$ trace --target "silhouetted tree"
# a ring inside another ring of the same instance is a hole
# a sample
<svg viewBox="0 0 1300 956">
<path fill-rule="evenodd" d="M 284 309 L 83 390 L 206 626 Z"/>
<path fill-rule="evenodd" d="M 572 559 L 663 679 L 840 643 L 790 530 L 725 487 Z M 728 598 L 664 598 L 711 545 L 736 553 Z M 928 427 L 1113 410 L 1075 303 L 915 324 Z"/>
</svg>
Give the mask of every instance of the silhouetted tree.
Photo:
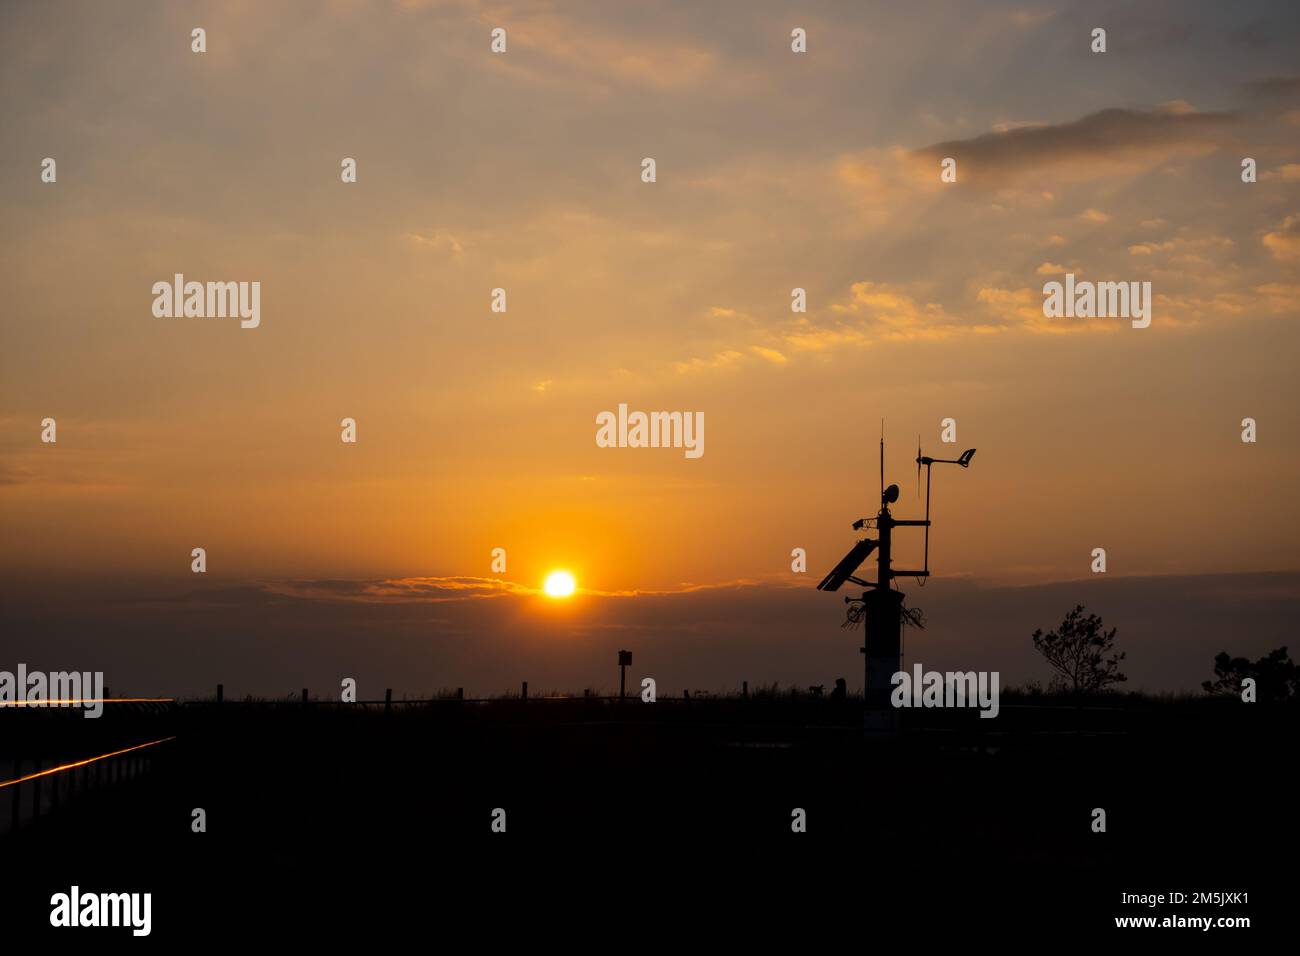
<svg viewBox="0 0 1300 956">
<path fill-rule="evenodd" d="M 1222 652 L 1215 656 L 1215 681 L 1205 681 L 1202 686 L 1208 694 L 1238 696 L 1242 691 L 1242 681 L 1246 678 L 1254 678 L 1258 700 L 1286 700 L 1300 696 L 1300 667 L 1289 658 L 1287 648 L 1283 646 L 1254 662 L 1242 657 L 1230 658 L 1227 652 Z"/>
<path fill-rule="evenodd" d="M 1032 636 L 1034 646 L 1060 675 L 1058 682 L 1075 694 L 1104 691 L 1110 684 L 1127 681 L 1127 677 L 1118 669 L 1119 662 L 1125 658 L 1125 653 L 1114 654 L 1115 627 L 1105 632 L 1101 618 L 1094 614 L 1084 615 L 1084 606 L 1078 605 L 1066 615 L 1059 629 L 1045 634 L 1039 628 Z"/>
</svg>

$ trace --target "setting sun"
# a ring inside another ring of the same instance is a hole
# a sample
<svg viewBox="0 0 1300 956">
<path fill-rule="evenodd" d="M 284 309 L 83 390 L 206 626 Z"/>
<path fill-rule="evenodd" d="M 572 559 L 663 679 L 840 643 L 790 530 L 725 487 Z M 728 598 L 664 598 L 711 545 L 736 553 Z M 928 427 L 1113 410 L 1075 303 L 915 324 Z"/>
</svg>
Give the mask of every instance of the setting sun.
<svg viewBox="0 0 1300 956">
<path fill-rule="evenodd" d="M 544 585 L 544 591 L 547 596 L 554 598 L 567 598 L 575 592 L 576 584 L 573 575 L 566 571 L 555 571 L 547 576 Z"/>
</svg>

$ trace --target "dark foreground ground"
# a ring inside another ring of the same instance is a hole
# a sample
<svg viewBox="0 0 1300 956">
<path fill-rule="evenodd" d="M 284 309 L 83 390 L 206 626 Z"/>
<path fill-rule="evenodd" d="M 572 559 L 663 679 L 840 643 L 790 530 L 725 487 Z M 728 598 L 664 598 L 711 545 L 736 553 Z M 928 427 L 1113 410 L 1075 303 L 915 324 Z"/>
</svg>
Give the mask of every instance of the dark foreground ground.
<svg viewBox="0 0 1300 956">
<path fill-rule="evenodd" d="M 512 939 L 550 945 L 738 946 L 785 937 L 808 949 L 889 941 L 1053 942 L 1093 935 L 1175 945 L 1196 936 L 1229 945 L 1296 935 L 1297 907 L 1296 712 L 1230 701 L 1130 702 L 1113 709 L 1005 706 L 995 721 L 950 711 L 911 712 L 907 730 L 892 741 L 863 739 L 860 706 L 811 699 L 591 702 L 578 699 L 380 707 L 228 703 L 153 708 L 112 707 L 96 722 L 67 711 L 0 712 L 0 754 L 43 754 L 44 766 L 174 734 L 176 739 L 140 752 L 135 777 L 112 780 L 118 757 L 61 777 L 58 805 L 45 777 L 40 819 L 30 820 L 32 785 L 23 785 L 18 828 L 12 832 L 12 789 L 0 789 L 0 933 L 7 942 L 45 931 L 77 942 L 141 944 L 124 929 L 49 930 L 50 896 L 58 892 L 151 892 L 154 941 L 215 944 L 264 940 L 285 945 L 498 946 Z M 1250 929 L 1115 928 L 1115 916 L 1249 916 Z M 1149 907 L 1121 903 L 1121 893 L 1186 893 L 1186 902 Z M 1195 893 L 1245 892 L 1245 903 L 1192 905 Z M 207 833 L 191 832 L 193 809 L 206 810 Z M 806 810 L 807 833 L 791 832 L 793 809 Z M 491 832 L 493 809 L 505 809 L 506 833 Z M 1092 832 L 1093 808 L 1106 811 L 1106 833 Z"/>
</svg>

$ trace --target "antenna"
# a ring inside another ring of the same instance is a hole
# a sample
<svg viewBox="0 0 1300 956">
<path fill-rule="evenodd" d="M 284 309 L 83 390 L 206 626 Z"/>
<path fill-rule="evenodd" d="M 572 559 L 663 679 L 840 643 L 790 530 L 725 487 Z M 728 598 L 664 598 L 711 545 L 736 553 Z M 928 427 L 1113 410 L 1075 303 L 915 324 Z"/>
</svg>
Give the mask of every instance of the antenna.
<svg viewBox="0 0 1300 956">
<path fill-rule="evenodd" d="M 917 460 L 916 458 L 917 468 L 917 493 L 918 499 L 920 492 L 920 483 L 921 461 L 922 454 L 921 453 L 920 435 L 918 432 Z"/>
<path fill-rule="evenodd" d="M 881 428 L 880 449 L 880 491 L 883 501 L 884 489 L 884 419 L 882 418 Z"/>
</svg>

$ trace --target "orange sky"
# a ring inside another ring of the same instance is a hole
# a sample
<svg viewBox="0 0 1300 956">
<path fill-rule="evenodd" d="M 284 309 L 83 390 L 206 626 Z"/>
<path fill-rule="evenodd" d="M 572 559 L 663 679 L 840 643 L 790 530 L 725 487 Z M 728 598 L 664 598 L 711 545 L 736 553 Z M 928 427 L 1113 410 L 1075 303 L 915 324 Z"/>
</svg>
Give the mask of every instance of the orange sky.
<svg viewBox="0 0 1300 956">
<path fill-rule="evenodd" d="M 508 550 L 507 578 L 535 588 L 549 568 L 569 566 L 583 587 L 608 591 L 749 579 L 791 582 L 790 549 L 803 546 L 816 579 L 854 542 L 849 522 L 874 510 L 880 419 L 887 421 L 888 480 L 901 484 L 900 516 L 919 513 L 912 456 L 980 449 L 970 471 L 936 470 L 932 565 L 938 573 L 1015 583 L 1087 577 L 1091 549 L 1105 546 L 1113 575 L 1298 569 L 1297 316 L 1300 290 L 1300 81 L 1293 77 L 1296 30 L 1263 39 L 1209 4 L 1166 8 L 1185 29 L 1162 36 L 1142 12 L 1113 15 L 1109 54 L 1087 52 L 1091 15 L 1072 7 L 938 5 L 907 21 L 890 6 L 824 5 L 797 15 L 776 4 L 667 7 L 655 18 L 594 5 L 461 3 L 80 7 L 24 6 L 0 13 L 0 86 L 7 148 L 0 160 L 0 275 L 6 299 L 0 373 L 0 514 L 3 569 L 65 575 L 109 569 L 188 577 L 191 547 L 206 547 L 211 575 L 238 578 L 489 576 L 492 548 Z M 1153 325 L 1042 319 L 1040 286 L 1067 271 L 1090 280 L 1152 281 Z M 179 272 L 192 279 L 261 281 L 261 324 L 153 317 L 151 284 Z M 618 407 L 705 412 L 707 452 L 597 448 L 595 415 Z M 789 29 L 809 29 L 809 54 L 790 54 Z M 941 157 L 958 157 L 959 182 L 939 183 Z M 489 53 L 488 31 L 508 28 L 508 54 Z M 58 419 L 58 445 L 39 443 L 43 417 Z M 958 420 L 956 446 L 939 445 L 942 418 Z M 194 25 L 208 29 L 208 53 L 188 51 Z M 358 444 L 339 442 L 341 418 L 358 420 Z M 1240 182 L 1241 157 L 1258 159 L 1259 182 Z M 358 183 L 339 182 L 342 157 L 358 159 Z M 1239 441 L 1244 416 L 1259 421 L 1258 444 Z M 58 183 L 39 182 L 44 156 L 58 159 Z M 790 313 L 794 286 L 808 289 L 808 313 Z M 642 157 L 657 158 L 658 182 L 639 181 Z M 508 313 L 488 309 L 494 287 L 508 290 Z M 1260 7 L 1257 18 L 1295 19 L 1284 7 Z"/>
</svg>

